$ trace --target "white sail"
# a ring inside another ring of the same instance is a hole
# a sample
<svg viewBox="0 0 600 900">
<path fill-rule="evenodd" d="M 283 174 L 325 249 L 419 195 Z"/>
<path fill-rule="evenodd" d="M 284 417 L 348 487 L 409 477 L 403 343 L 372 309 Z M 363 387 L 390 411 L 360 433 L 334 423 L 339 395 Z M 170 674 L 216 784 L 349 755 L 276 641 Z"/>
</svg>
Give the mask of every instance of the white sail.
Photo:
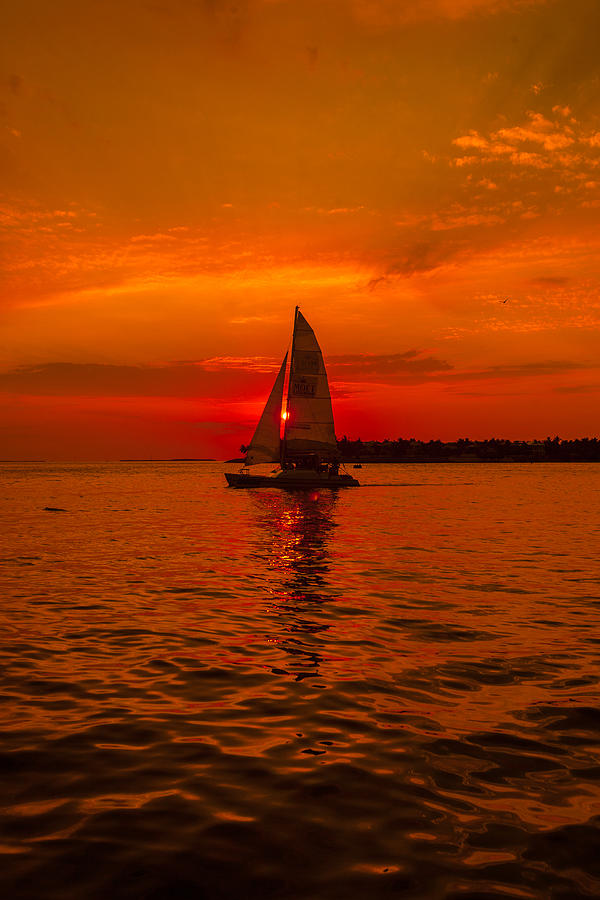
<svg viewBox="0 0 600 900">
<path fill-rule="evenodd" d="M 280 434 L 283 391 L 287 358 L 287 351 L 280 369 L 248 449 L 245 461 L 247 465 L 280 461 Z"/>
<path fill-rule="evenodd" d="M 328 382 L 322 354 L 313 330 L 299 310 L 297 310 L 295 322 L 290 372 L 287 413 L 284 438 L 286 456 L 312 451 L 327 457 L 337 456 L 337 447 L 332 407 Z"/>
</svg>

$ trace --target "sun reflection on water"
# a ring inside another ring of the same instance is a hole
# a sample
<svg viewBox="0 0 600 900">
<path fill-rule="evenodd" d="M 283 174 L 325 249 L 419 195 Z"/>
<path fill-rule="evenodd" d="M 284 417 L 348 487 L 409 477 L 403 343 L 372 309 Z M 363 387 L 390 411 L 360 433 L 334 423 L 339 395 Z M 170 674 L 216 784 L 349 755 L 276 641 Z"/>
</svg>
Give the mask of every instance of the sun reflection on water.
<svg viewBox="0 0 600 900">
<path fill-rule="evenodd" d="M 325 604 L 339 599 L 329 578 L 330 562 L 329 542 L 336 525 L 334 515 L 338 498 L 334 493 L 322 494 L 315 492 L 285 492 L 265 491 L 255 493 L 252 498 L 253 509 L 261 538 L 261 546 L 254 551 L 256 559 L 270 568 L 276 576 L 269 588 L 268 613 L 276 623 L 276 637 L 271 638 L 290 656 L 289 663 L 298 681 L 319 673 L 323 658 L 318 638 L 332 627 L 315 612 Z"/>
</svg>

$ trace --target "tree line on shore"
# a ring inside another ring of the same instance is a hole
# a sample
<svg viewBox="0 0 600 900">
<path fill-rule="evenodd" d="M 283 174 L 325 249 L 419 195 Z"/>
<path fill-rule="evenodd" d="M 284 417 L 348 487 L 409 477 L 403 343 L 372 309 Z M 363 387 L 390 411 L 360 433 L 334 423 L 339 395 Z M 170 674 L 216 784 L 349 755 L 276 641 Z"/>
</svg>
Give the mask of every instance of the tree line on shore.
<svg viewBox="0 0 600 900">
<path fill-rule="evenodd" d="M 424 441 L 400 438 L 394 440 L 372 441 L 352 440 L 345 436 L 337 442 L 342 460 L 357 462 L 397 461 L 416 462 L 457 461 L 461 462 L 494 461 L 534 462 L 573 461 L 600 461 L 600 438 L 584 438 L 565 440 L 556 437 L 530 441 L 514 441 L 494 438 L 483 440 L 472 440 L 464 438 L 451 442 L 436 440 Z"/>
</svg>

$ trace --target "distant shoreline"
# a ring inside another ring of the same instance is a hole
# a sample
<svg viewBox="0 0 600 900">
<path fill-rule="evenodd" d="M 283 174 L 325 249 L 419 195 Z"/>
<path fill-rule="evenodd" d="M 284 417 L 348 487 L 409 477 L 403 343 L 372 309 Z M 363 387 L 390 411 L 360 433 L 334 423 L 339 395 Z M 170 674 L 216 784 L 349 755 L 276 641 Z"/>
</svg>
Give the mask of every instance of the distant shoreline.
<svg viewBox="0 0 600 900">
<path fill-rule="evenodd" d="M 69 464 L 92 464 L 96 463 L 100 464 L 110 462 L 114 463 L 133 462 L 137 463 L 142 462 L 148 462 L 152 463 L 163 462 L 221 462 L 214 458 L 122 458 L 124 459 L 102 460 L 85 459 L 75 460 L 27 459 L 0 459 L 0 464 L 38 464 L 42 463 L 51 465 L 60 463 Z"/>
<path fill-rule="evenodd" d="M 550 459 L 546 458 L 532 459 L 517 459 L 506 457 L 493 459 L 450 457 L 389 458 L 381 457 L 372 458 L 358 457 L 356 458 L 341 458 L 342 465 L 354 465 L 365 466 L 381 464 L 405 464 L 409 465 L 440 464 L 452 465 L 461 464 L 531 464 L 564 463 L 599 463 L 600 459 L 592 458 Z M 168 462 L 209 462 L 224 465 L 243 465 L 243 459 L 230 459 L 226 460 L 186 458 L 165 458 L 163 459 L 130 459 L 108 460 L 0 460 L 0 465 L 102 465 L 125 463 L 147 463 L 152 464 Z"/>
<path fill-rule="evenodd" d="M 400 438 L 394 440 L 372 441 L 352 440 L 344 437 L 336 442 L 340 462 L 353 465 L 381 463 L 389 464 L 406 463 L 410 464 L 503 462 L 508 463 L 578 462 L 600 462 L 600 438 L 581 438 L 569 440 L 549 437 L 544 440 L 520 441 L 493 438 L 484 440 L 474 440 L 463 438 L 450 442 L 438 440 L 424 441 Z M 244 457 L 229 458 L 225 460 L 203 457 L 177 457 L 173 458 L 123 458 L 116 460 L 92 460 L 0 459 L 0 464 L 54 464 L 143 463 L 207 462 L 232 465 L 243 464 Z"/>
<path fill-rule="evenodd" d="M 450 463 L 463 462 L 600 462 L 600 438 L 581 438 L 570 440 L 562 440 L 558 437 L 526 441 L 493 438 L 484 440 L 474 440 L 463 438 L 450 442 L 438 440 L 424 441 L 400 438 L 394 440 L 374 441 L 350 440 L 346 436 L 338 441 L 338 448 L 342 461 L 355 464 L 374 462 L 394 463 L 399 462 L 445 462 Z"/>
<path fill-rule="evenodd" d="M 387 464 L 431 464 L 435 463 L 454 464 L 513 463 L 544 463 L 577 462 L 600 462 L 600 459 L 514 459 L 510 458 L 488 459 L 455 457 L 451 458 L 373 458 L 367 459 L 365 457 L 353 459 L 343 458 L 342 464 L 358 464 L 362 465 Z"/>
</svg>

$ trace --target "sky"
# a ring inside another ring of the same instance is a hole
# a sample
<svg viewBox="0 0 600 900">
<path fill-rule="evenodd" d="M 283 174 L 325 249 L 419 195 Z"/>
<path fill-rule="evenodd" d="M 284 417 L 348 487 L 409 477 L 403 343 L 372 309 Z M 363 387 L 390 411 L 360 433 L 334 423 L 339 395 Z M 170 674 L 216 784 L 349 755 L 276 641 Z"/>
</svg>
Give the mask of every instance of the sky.
<svg viewBox="0 0 600 900">
<path fill-rule="evenodd" d="M 295 304 L 299 305 L 320 340 L 330 378 L 338 437 L 443 439 L 580 437 L 600 434 L 600 65 L 597 48 L 600 14 L 598 0 L 214 0 L 23 0 L 4 6 L 0 18 L 0 221 L 3 254 L 0 312 L 0 459 L 76 459 L 231 457 L 248 441 L 290 339 Z"/>
</svg>

